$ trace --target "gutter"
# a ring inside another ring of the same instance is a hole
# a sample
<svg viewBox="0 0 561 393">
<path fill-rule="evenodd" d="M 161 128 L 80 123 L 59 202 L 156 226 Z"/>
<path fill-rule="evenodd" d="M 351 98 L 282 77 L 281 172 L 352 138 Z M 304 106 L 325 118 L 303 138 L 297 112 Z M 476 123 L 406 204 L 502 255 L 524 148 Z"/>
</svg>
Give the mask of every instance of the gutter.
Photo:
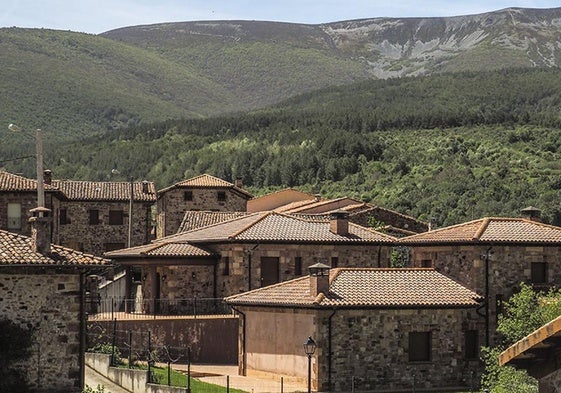
<svg viewBox="0 0 561 393">
<path fill-rule="evenodd" d="M 234 311 L 242 316 L 243 323 L 242 328 L 242 349 L 241 364 L 241 368 L 239 364 L 238 366 L 239 370 L 238 371 L 240 375 L 246 376 L 246 362 L 247 358 L 246 351 L 246 314 L 241 311 L 234 306 L 230 306 Z"/>
</svg>

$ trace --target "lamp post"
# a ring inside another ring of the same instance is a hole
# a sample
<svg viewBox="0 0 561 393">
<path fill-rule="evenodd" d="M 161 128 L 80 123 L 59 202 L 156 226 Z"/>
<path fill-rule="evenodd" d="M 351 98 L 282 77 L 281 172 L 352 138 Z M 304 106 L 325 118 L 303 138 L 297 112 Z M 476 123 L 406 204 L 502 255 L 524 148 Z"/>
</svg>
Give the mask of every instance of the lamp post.
<svg viewBox="0 0 561 393">
<path fill-rule="evenodd" d="M 37 179 L 37 206 L 40 208 L 45 208 L 44 190 L 43 169 L 42 141 L 42 129 L 36 129 L 35 137 L 36 151 L 36 157 Z M 15 132 L 21 132 L 22 128 L 14 124 L 9 124 L 8 129 Z M 36 212 L 38 212 L 39 216 L 42 217 L 44 212 L 40 209 Z"/>
<path fill-rule="evenodd" d="M 308 393 L 311 393 L 311 358 L 315 351 L 317 346 L 315 342 L 311 336 L 309 336 L 306 342 L 303 344 L 304 350 L 308 358 Z"/>
</svg>

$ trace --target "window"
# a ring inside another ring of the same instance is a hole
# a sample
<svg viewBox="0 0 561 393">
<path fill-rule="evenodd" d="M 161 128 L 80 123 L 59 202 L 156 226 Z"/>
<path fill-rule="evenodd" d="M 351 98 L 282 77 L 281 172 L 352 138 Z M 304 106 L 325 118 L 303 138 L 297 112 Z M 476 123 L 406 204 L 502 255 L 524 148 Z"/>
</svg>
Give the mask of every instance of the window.
<svg viewBox="0 0 561 393">
<path fill-rule="evenodd" d="M 464 332 L 465 344 L 465 360 L 479 360 L 479 338 L 477 330 L 468 330 Z"/>
<path fill-rule="evenodd" d="M 432 260 L 430 259 L 423 259 L 421 262 L 421 267 L 424 268 L 431 268 L 432 266 Z"/>
<path fill-rule="evenodd" d="M 531 282 L 535 284 L 545 284 L 547 281 L 547 263 L 543 262 L 535 262 L 531 263 Z"/>
<path fill-rule="evenodd" d="M 193 192 L 191 191 L 185 191 L 184 194 L 184 201 L 192 201 L 193 199 Z"/>
<path fill-rule="evenodd" d="M 59 212 L 59 221 L 60 225 L 65 225 L 70 224 L 70 221 L 68 217 L 67 210 L 66 208 L 61 208 Z"/>
<path fill-rule="evenodd" d="M 223 271 L 223 275 L 226 276 L 230 275 L 230 258 L 228 257 L 224 257 L 222 258 L 224 263 Z"/>
<path fill-rule="evenodd" d="M 17 203 L 8 203 L 8 219 L 7 228 L 10 229 L 21 229 L 21 204 Z"/>
<path fill-rule="evenodd" d="M 125 244 L 123 243 L 104 243 L 104 246 L 105 252 L 108 252 L 125 248 Z"/>
<path fill-rule="evenodd" d="M 294 272 L 295 276 L 299 276 L 302 275 L 302 257 L 295 257 L 294 262 Z"/>
<path fill-rule="evenodd" d="M 124 215 L 122 210 L 110 210 L 109 213 L 109 225 L 122 225 L 124 220 Z"/>
<path fill-rule="evenodd" d="M 226 192 L 224 191 L 218 191 L 217 194 L 217 199 L 219 202 L 223 202 L 226 201 Z"/>
<path fill-rule="evenodd" d="M 91 209 L 90 211 L 89 209 L 89 224 L 92 225 L 98 225 L 99 223 L 99 210 L 95 209 Z"/>
<path fill-rule="evenodd" d="M 339 258 L 337 257 L 332 257 L 331 260 L 331 268 L 337 268 L 339 263 Z"/>
<path fill-rule="evenodd" d="M 412 362 L 431 361 L 431 332 L 410 332 L 409 335 L 408 351 L 409 355 L 409 361 Z"/>
</svg>

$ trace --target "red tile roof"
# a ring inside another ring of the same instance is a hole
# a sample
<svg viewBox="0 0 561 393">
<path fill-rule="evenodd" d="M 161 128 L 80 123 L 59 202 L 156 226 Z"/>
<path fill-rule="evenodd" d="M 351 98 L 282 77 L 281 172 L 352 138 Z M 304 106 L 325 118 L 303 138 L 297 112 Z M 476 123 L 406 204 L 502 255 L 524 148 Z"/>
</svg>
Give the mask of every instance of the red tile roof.
<svg viewBox="0 0 561 393">
<path fill-rule="evenodd" d="M 173 185 L 158 191 L 158 194 L 164 193 L 169 190 L 176 188 L 210 188 L 231 189 L 249 198 L 253 197 L 250 193 L 241 188 L 237 187 L 231 183 L 216 177 L 207 174 L 203 174 L 174 184 Z"/>
<path fill-rule="evenodd" d="M 99 266 L 108 264 L 109 260 L 91 255 L 82 253 L 71 249 L 56 245 L 51 245 L 51 250 L 50 254 L 46 256 L 33 251 L 31 242 L 31 238 L 5 231 L 0 230 L 0 266 L 16 266 L 29 265 L 52 266 Z"/>
<path fill-rule="evenodd" d="M 33 179 L 26 178 L 21 176 L 9 173 L 4 171 L 0 171 L 0 191 L 24 191 L 37 192 L 37 181 Z M 45 191 L 53 190 L 53 187 L 45 183 L 44 187 Z"/>
<path fill-rule="evenodd" d="M 98 182 L 84 181 L 62 180 L 53 180 L 52 185 L 62 191 L 69 200 L 90 201 L 128 201 L 130 198 L 130 182 Z M 133 200 L 136 202 L 156 202 L 156 191 L 153 182 L 145 182 L 147 188 L 147 192 L 143 192 L 143 182 L 133 182 Z"/>
<path fill-rule="evenodd" d="M 190 230 L 207 226 L 219 223 L 250 214 L 246 212 L 227 212 L 205 211 L 186 211 L 181 224 L 178 230 L 178 233 L 185 232 Z"/>
<path fill-rule="evenodd" d="M 151 244 L 128 248 L 128 249 L 117 250 L 105 253 L 104 255 L 109 258 L 114 257 L 132 257 L 145 256 L 168 257 L 179 257 L 183 258 L 188 257 L 213 257 L 217 255 L 200 247 L 185 243 L 170 243 L 156 242 Z"/>
<path fill-rule="evenodd" d="M 457 244 L 490 243 L 498 243 L 541 244 L 561 244 L 561 227 L 552 226 L 522 218 L 484 218 L 478 220 L 472 221 L 411 236 L 400 239 L 399 242 L 405 245 L 417 245 L 446 244 L 453 243 Z"/>
<path fill-rule="evenodd" d="M 461 308 L 476 307 L 482 299 L 474 292 L 433 269 L 390 269 L 368 268 L 339 268 L 330 270 L 329 294 L 314 296 L 310 295 L 310 276 L 303 277 L 226 298 L 226 302 L 233 305 L 264 306 L 307 308 Z"/>
</svg>

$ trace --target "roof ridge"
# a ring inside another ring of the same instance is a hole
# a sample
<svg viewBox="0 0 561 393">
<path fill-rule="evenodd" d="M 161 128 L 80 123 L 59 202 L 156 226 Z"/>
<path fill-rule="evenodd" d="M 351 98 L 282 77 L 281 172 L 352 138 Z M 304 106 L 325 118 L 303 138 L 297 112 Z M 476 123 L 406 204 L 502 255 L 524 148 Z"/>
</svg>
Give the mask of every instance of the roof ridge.
<svg viewBox="0 0 561 393">
<path fill-rule="evenodd" d="M 481 225 L 475 233 L 472 238 L 474 240 L 479 240 L 484 233 L 488 227 L 491 221 L 491 219 L 489 218 L 484 218 L 482 221 Z"/>
<path fill-rule="evenodd" d="M 161 241 L 169 239 L 173 240 L 173 239 L 190 233 L 194 233 L 200 231 L 205 230 L 209 228 L 221 225 L 235 221 L 245 219 L 252 216 L 256 215 L 263 214 L 263 212 L 256 212 L 252 213 L 245 215 L 238 217 L 234 217 L 230 219 L 205 226 L 191 229 L 191 230 L 179 233 L 175 233 L 159 239 L 155 239 L 158 241 Z M 187 240 L 183 242 L 191 242 Z"/>
<path fill-rule="evenodd" d="M 227 237 L 230 239 L 233 239 L 240 235 L 240 234 L 244 232 L 255 225 L 260 222 L 265 218 L 274 213 L 273 211 L 269 211 L 265 213 L 264 212 L 261 217 L 254 221 L 250 223 L 236 232 Z"/>
<path fill-rule="evenodd" d="M 240 293 L 226 297 L 225 300 L 234 299 L 238 297 L 260 292 L 266 290 L 280 286 L 285 285 L 288 283 L 296 282 L 297 281 L 301 281 L 309 279 L 309 275 L 303 275 L 305 276 L 298 277 L 290 280 L 284 281 L 278 283 L 263 287 Z"/>
<path fill-rule="evenodd" d="M 368 227 L 362 226 L 353 222 L 348 222 L 349 226 L 354 226 L 359 228 L 364 229 L 372 233 L 388 238 L 388 240 L 395 241 L 397 240 L 397 238 L 393 236 L 380 232 L 371 227 Z"/>
</svg>

